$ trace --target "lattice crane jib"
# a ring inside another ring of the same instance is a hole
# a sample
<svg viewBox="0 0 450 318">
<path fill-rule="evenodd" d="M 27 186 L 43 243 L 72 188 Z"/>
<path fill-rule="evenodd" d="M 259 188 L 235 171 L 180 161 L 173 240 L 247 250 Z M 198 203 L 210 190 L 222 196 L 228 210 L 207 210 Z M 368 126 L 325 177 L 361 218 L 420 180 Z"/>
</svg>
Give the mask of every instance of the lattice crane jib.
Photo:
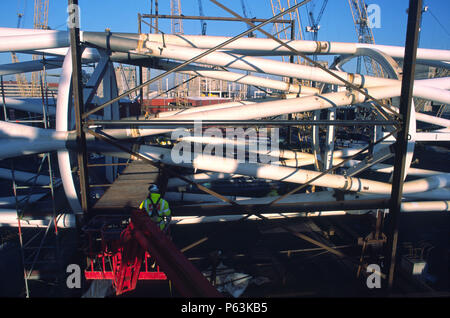
<svg viewBox="0 0 450 318">
<path fill-rule="evenodd" d="M 370 26 L 367 11 L 367 6 L 364 0 L 348 0 L 352 15 L 353 20 L 358 38 L 359 43 L 375 44 L 375 42 L 372 30 Z M 375 61 L 370 58 L 365 56 L 358 58 L 357 63 L 357 68 L 356 72 L 359 73 L 361 72 L 361 60 L 364 60 L 364 65 L 366 69 L 367 75 L 376 76 L 383 76 L 383 73 L 380 67 Z"/>
<path fill-rule="evenodd" d="M 48 18 L 49 0 L 34 0 L 34 16 L 33 25 L 34 29 L 48 29 Z M 40 92 L 39 85 L 40 87 L 40 76 L 43 72 L 32 72 L 31 88 L 31 92 L 32 96 L 39 96 Z M 41 59 L 41 55 L 33 55 L 32 59 L 37 60 Z"/>
</svg>

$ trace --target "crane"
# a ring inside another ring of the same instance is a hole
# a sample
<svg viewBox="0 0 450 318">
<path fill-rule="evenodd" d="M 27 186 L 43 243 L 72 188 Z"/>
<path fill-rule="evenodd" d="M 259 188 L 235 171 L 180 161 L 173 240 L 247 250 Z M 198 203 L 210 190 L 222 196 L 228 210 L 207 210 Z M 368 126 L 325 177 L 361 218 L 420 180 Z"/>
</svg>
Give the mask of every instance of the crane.
<svg viewBox="0 0 450 318">
<path fill-rule="evenodd" d="M 313 13 L 313 9 L 310 10 L 308 15 L 310 23 L 310 24 L 311 25 L 306 27 L 306 32 L 311 32 L 313 35 L 313 40 L 317 42 L 318 36 L 318 32 L 320 28 L 319 24 L 322 17 L 325 9 L 328 2 L 328 0 L 324 0 L 322 4 L 322 6 L 317 17 L 318 18 L 314 18 Z M 317 59 L 317 55 L 313 55 L 313 60 L 316 61 Z"/>
<path fill-rule="evenodd" d="M 358 37 L 358 42 L 361 43 L 375 44 L 375 43 L 372 31 L 369 25 L 367 13 L 367 6 L 364 0 L 348 0 L 350 7 L 355 27 Z M 366 69 L 367 75 L 378 76 L 382 75 L 382 71 L 378 64 L 369 57 L 364 57 L 364 64 Z M 358 56 L 357 62 L 357 66 L 356 73 L 361 73 L 361 62 L 362 58 Z"/>
<path fill-rule="evenodd" d="M 26 88 L 28 84 L 28 83 L 23 73 L 17 73 L 16 76 L 16 80 L 20 93 L 21 96 L 26 96 L 27 94 Z M 19 61 L 17 56 L 15 52 L 11 52 L 11 56 L 13 64 L 14 63 L 18 63 Z M 18 17 L 17 28 L 20 28 L 21 22 L 22 16 L 23 18 L 23 13 L 17 13 Z"/>
<path fill-rule="evenodd" d="M 241 4 L 244 17 L 248 19 L 247 9 L 246 8 L 245 4 L 245 0 L 241 0 Z M 252 32 L 250 32 L 248 36 L 251 37 L 255 37 L 255 34 Z M 248 30 L 249 29 L 252 27 L 248 26 Z"/>
<path fill-rule="evenodd" d="M 309 15 L 308 13 L 310 23 L 311 25 L 306 27 L 306 31 L 308 32 L 312 32 L 313 34 L 313 41 L 317 41 L 318 36 L 318 32 L 320 28 L 319 24 L 322 17 L 325 9 L 328 2 L 328 0 L 324 0 L 322 4 L 322 6 L 316 20 L 313 15 L 313 10 L 310 10 Z"/>
<path fill-rule="evenodd" d="M 48 16 L 49 0 L 34 0 L 34 29 L 48 29 Z M 37 96 L 39 93 L 39 76 L 42 72 L 32 72 L 31 88 L 31 92 L 32 96 Z M 40 55 L 33 55 L 33 60 L 37 60 L 40 59 Z"/>
<path fill-rule="evenodd" d="M 202 35 L 206 35 L 206 33 L 207 23 L 202 19 L 200 20 L 201 28 Z M 204 16 L 202 2 L 202 0 L 198 0 L 199 12 L 199 14 L 202 18 Z"/>
<path fill-rule="evenodd" d="M 183 29 L 182 20 L 180 19 L 171 19 L 171 30 L 172 34 L 183 34 Z M 177 15 L 180 16 L 182 15 L 181 6 L 180 0 L 171 0 L 170 4 L 171 8 L 171 15 L 173 16 Z"/>
<path fill-rule="evenodd" d="M 171 18 L 171 30 L 172 34 L 184 34 L 183 28 L 182 19 Z M 180 0 L 171 0 L 170 4 L 171 10 L 171 16 L 182 16 L 182 9 Z M 181 85 L 174 90 L 175 96 L 175 101 L 176 105 L 184 104 L 187 102 L 181 98 L 181 95 L 184 95 L 186 87 L 185 85 Z M 187 75 L 174 74 L 174 86 L 176 86 L 183 82 L 186 76 Z"/>
</svg>

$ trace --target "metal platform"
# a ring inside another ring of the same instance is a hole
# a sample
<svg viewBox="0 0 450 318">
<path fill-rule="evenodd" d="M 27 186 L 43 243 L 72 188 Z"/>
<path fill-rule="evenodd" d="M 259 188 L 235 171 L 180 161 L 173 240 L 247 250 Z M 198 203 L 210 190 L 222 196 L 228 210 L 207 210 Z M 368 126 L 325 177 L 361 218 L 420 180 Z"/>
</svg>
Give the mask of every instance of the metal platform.
<svg viewBox="0 0 450 318">
<path fill-rule="evenodd" d="M 134 161 L 127 166 L 114 182 L 106 191 L 103 195 L 95 204 L 93 208 L 98 209 L 122 208 L 128 205 L 132 207 L 138 208 L 139 204 L 144 200 L 148 193 L 148 185 L 157 181 L 159 170 L 151 165 L 138 161 Z"/>
</svg>

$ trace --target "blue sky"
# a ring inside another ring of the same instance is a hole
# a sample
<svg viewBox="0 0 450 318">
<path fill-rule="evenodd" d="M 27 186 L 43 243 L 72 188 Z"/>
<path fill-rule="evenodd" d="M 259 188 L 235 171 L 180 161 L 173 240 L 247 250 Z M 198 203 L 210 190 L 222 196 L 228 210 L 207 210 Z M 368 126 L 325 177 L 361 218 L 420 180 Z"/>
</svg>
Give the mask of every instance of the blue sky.
<svg viewBox="0 0 450 318">
<path fill-rule="evenodd" d="M 137 32 L 137 13 L 149 13 L 151 0 L 79 0 L 81 11 L 81 29 L 88 31 L 103 31 L 108 27 L 113 32 Z M 408 0 L 366 0 L 366 4 L 377 4 L 381 10 L 381 27 L 373 30 L 376 44 L 397 45 L 403 46 L 405 42 Z M 450 0 L 425 0 L 424 4 L 430 8 L 429 12 L 424 13 L 419 47 L 441 49 L 450 49 Z M 357 39 L 348 0 L 329 0 L 323 16 L 320 22 L 319 40 L 346 42 L 356 42 Z M 0 27 L 17 27 L 17 11 L 23 12 L 22 27 L 32 29 L 34 0 L 0 0 Z M 49 19 L 49 26 L 53 29 L 66 30 L 67 8 L 67 0 L 50 0 Z M 207 34 L 233 36 L 243 31 L 247 28 L 243 23 L 225 22 L 208 22 Z M 245 0 L 249 17 L 268 18 L 272 16 L 270 0 Z M 316 16 L 322 5 L 323 0 L 312 0 L 307 7 L 303 6 L 300 10 L 303 29 L 308 25 L 307 10 L 313 8 Z M 230 16 L 228 14 L 208 0 L 202 0 L 204 14 L 208 16 Z M 181 0 L 182 11 L 183 15 L 199 15 L 198 0 Z M 185 21 L 183 25 L 185 34 L 200 34 L 201 30 L 199 21 Z M 225 5 L 242 15 L 241 0 L 220 0 Z M 170 0 L 159 0 L 159 14 L 170 14 Z M 170 33 L 170 20 L 160 21 L 160 28 L 165 32 Z M 3 53 L 0 57 L 0 63 L 6 63 L 10 61 L 10 55 Z M 287 7 L 287 0 L 280 1 Z M 312 39 L 307 32 L 305 39 Z M 143 31 L 148 32 L 148 27 L 144 26 Z M 270 27 L 266 27 L 266 31 L 273 31 Z M 291 6 L 296 0 L 290 0 Z M 259 32 L 258 37 L 263 37 Z"/>
</svg>

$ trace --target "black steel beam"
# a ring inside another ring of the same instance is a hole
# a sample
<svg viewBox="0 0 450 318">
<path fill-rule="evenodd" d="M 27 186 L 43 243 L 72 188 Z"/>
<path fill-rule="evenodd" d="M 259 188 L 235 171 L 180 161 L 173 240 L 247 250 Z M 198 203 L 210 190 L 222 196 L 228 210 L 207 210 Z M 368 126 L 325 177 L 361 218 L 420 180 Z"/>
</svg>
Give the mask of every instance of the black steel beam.
<svg viewBox="0 0 450 318">
<path fill-rule="evenodd" d="M 174 215 L 183 216 L 195 215 L 202 216 L 227 215 L 255 214 L 268 213 L 306 212 L 340 211 L 343 210 L 362 210 L 371 209 L 388 208 L 389 204 L 389 198 L 383 199 L 370 199 L 356 200 L 334 201 L 312 202 L 290 203 L 281 203 L 272 205 L 264 204 L 241 204 L 232 206 L 228 204 L 204 205 L 191 205 L 175 206 L 171 207 Z"/>
<path fill-rule="evenodd" d="M 70 43 L 72 63 L 72 89 L 74 100 L 75 119 L 77 144 L 77 155 L 79 172 L 81 205 L 84 216 L 89 210 L 89 192 L 88 179 L 87 156 L 86 136 L 83 127 L 83 120 L 82 115 L 84 111 L 82 75 L 81 66 L 81 58 L 82 50 L 80 46 L 79 27 L 77 24 L 79 17 L 75 17 L 76 21 L 69 26 L 70 32 Z M 78 14 L 78 10 L 76 10 L 74 6 L 78 6 L 78 0 L 69 0 L 68 3 L 73 12 L 69 13 L 69 16 L 73 17 Z"/>
<path fill-rule="evenodd" d="M 259 125 L 282 126 L 322 125 L 345 126 L 386 126 L 395 125 L 398 121 L 390 120 L 385 121 L 383 120 L 338 120 L 334 121 L 330 120 L 89 120 L 85 123 L 88 125 L 123 126 L 128 125 L 153 126 L 178 126 L 189 127 L 200 123 L 203 125 Z M 162 106 L 166 108 L 170 106 Z"/>
<path fill-rule="evenodd" d="M 410 0 L 409 5 L 407 29 L 403 69 L 403 73 L 400 102 L 401 128 L 397 135 L 395 146 L 395 158 L 390 205 L 390 212 L 387 221 L 388 225 L 386 234 L 388 238 L 387 245 L 388 249 L 387 251 L 388 283 L 387 288 L 389 292 L 392 289 L 394 277 L 398 237 L 399 221 L 400 217 L 403 186 L 405 174 L 407 147 L 409 138 L 408 129 L 410 122 L 411 105 L 415 71 L 417 47 L 418 43 L 420 21 L 422 10 L 422 0 Z"/>
<path fill-rule="evenodd" d="M 283 203 L 271 205 L 263 204 L 241 204 L 237 205 L 225 204 L 180 205 L 171 205 L 172 214 L 178 216 L 206 216 L 229 215 L 241 215 L 243 214 L 256 215 L 263 213 L 278 213 L 303 212 L 308 213 L 320 212 L 326 215 L 327 211 L 339 211 L 364 210 L 389 208 L 389 198 L 384 199 L 365 199 L 357 200 L 335 201 L 310 202 L 288 203 Z M 115 207 L 100 207 L 93 209 L 99 213 L 106 211 L 118 214 L 123 213 L 123 208 Z"/>
<path fill-rule="evenodd" d="M 218 17 L 196 16 L 174 15 L 167 15 L 147 14 L 143 14 L 142 13 L 141 18 L 150 18 L 171 19 L 175 19 L 196 20 L 219 21 L 242 22 L 242 20 L 240 19 L 228 17 Z M 271 22 L 273 23 L 291 23 L 291 20 L 278 19 L 273 21 Z M 247 20 L 254 23 L 255 22 L 263 22 L 267 19 L 251 18 L 247 19 Z"/>
</svg>

